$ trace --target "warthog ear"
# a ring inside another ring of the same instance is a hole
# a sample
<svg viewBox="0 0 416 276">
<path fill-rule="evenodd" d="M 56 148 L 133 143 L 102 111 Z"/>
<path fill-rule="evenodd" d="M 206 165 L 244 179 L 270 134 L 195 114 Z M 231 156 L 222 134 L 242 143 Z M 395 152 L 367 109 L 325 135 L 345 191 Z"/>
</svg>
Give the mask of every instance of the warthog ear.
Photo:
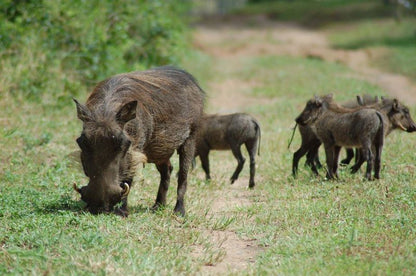
<svg viewBox="0 0 416 276">
<path fill-rule="evenodd" d="M 397 99 L 395 99 L 397 98 L 393 99 L 393 110 L 398 111 L 399 109 L 399 103 Z"/>
<path fill-rule="evenodd" d="M 361 95 L 357 95 L 357 97 L 356 95 L 357 101 L 360 106 L 364 106 L 364 100 Z"/>
<path fill-rule="evenodd" d="M 123 126 L 124 126 L 124 124 L 133 119 L 136 118 L 136 115 L 137 101 L 131 101 L 123 106 L 118 112 L 116 116 L 116 120 Z"/>
<path fill-rule="evenodd" d="M 318 107 L 322 106 L 323 100 L 321 97 L 314 95 L 315 106 L 316 105 Z"/>
<path fill-rule="evenodd" d="M 76 104 L 77 111 L 77 115 L 80 120 L 84 122 L 86 121 L 90 121 L 91 119 L 90 111 L 88 109 L 85 105 L 80 104 L 77 100 L 73 98 L 73 99 Z"/>
</svg>

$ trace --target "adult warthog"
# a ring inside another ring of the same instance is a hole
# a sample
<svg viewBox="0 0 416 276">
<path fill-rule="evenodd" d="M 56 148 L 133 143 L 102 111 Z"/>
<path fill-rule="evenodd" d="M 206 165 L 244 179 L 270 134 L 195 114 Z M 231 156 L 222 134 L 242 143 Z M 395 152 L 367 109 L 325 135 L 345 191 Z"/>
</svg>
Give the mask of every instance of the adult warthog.
<svg viewBox="0 0 416 276">
<path fill-rule="evenodd" d="M 255 118 L 250 115 L 242 113 L 235 113 L 226 115 L 205 115 L 201 121 L 201 129 L 198 136 L 196 147 L 195 156 L 199 155 L 202 166 L 206 174 L 206 179 L 211 179 L 208 157 L 210 150 L 231 150 L 234 156 L 237 160 L 238 164 L 231 178 L 231 184 L 237 180 L 245 162 L 245 159 L 241 152 L 241 145 L 244 144 L 249 154 L 250 162 L 250 171 L 249 188 L 255 187 L 255 156 L 260 143 L 261 132 L 259 124 Z"/>
<path fill-rule="evenodd" d="M 327 171 L 327 177 L 331 179 L 338 176 L 337 172 L 338 166 L 338 158 L 341 147 L 354 148 L 360 148 L 364 159 L 367 163 L 366 178 L 370 180 L 374 162 L 374 178 L 379 178 L 382 150 L 384 142 L 384 122 L 383 115 L 375 109 L 368 108 L 364 108 L 354 111 L 342 107 L 333 102 L 331 95 L 324 98 L 316 97 L 308 102 L 303 111 L 296 119 L 296 122 L 301 125 L 311 125 L 316 135 L 324 145 L 326 155 Z M 374 152 L 371 150 L 374 146 Z M 373 153 L 375 157 L 373 161 Z"/>
<path fill-rule="evenodd" d="M 88 210 L 92 213 L 109 212 L 113 211 L 123 216 L 127 216 L 127 198 L 138 164 L 145 161 L 155 164 L 161 177 L 157 198 L 153 208 L 165 205 L 172 167 L 170 163 L 170 158 L 176 149 L 179 155 L 179 166 L 177 196 L 177 202 L 173 211 L 185 215 L 184 198 L 187 186 L 187 177 L 189 166 L 194 156 L 195 140 L 203 110 L 205 94 L 191 75 L 185 71 L 172 67 L 161 67 L 141 72 L 134 72 L 117 75 L 101 82 L 96 86 L 84 105 L 75 100 L 76 104 L 78 117 L 83 123 L 83 130 L 77 142 L 81 150 L 81 160 L 85 174 L 89 179 L 88 185 L 79 189 L 74 183 L 74 187 L 81 195 L 81 199 L 87 203 Z"/>
</svg>

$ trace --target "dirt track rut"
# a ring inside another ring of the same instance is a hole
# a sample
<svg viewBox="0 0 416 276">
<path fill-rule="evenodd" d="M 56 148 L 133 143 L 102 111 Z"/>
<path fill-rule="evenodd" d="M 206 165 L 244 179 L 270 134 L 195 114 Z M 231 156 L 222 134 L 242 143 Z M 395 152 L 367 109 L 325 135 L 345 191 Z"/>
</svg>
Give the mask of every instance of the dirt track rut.
<svg viewBox="0 0 416 276">
<path fill-rule="evenodd" d="M 228 77 L 222 82 L 212 84 L 208 89 L 210 95 L 209 102 L 210 112 L 227 113 L 239 111 L 251 105 L 267 104 L 271 100 L 250 96 L 245 92 L 258 85 L 237 77 L 231 73 L 242 65 L 238 62 L 240 57 L 268 55 L 286 55 L 300 57 L 316 58 L 331 62 L 339 62 L 345 64 L 351 68 L 357 78 L 361 78 L 381 87 L 392 96 L 396 97 L 410 105 L 416 105 L 416 85 L 403 76 L 381 71 L 369 65 L 371 57 L 379 53 L 369 51 L 359 50 L 350 51 L 334 49 L 331 48 L 323 32 L 306 29 L 294 24 L 273 22 L 263 15 L 250 18 L 238 18 L 201 24 L 195 27 L 194 38 L 194 46 L 214 58 L 214 71 Z M 221 275 L 225 273 L 242 271 L 255 261 L 257 255 L 262 249 L 257 245 L 256 241 L 240 239 L 234 231 L 206 231 L 214 245 L 224 252 L 224 256 L 216 263 L 204 266 L 201 271 L 202 274 Z M 211 206 L 211 214 L 218 217 L 238 206 L 244 206 L 252 204 L 250 193 L 247 189 L 247 179 L 239 179 L 234 185 L 224 184 L 228 186 L 227 191 L 215 194 Z"/>
</svg>

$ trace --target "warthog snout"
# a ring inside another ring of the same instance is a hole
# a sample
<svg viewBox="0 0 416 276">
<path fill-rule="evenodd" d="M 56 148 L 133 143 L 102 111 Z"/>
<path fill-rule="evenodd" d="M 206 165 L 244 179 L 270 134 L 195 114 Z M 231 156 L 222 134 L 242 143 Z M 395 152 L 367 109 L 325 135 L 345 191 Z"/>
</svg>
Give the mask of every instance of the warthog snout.
<svg viewBox="0 0 416 276">
<path fill-rule="evenodd" d="M 388 108 L 386 108 L 387 110 L 387 114 L 393 126 L 393 128 L 399 129 L 403 131 L 409 132 L 415 132 L 416 130 L 416 125 L 412 118 L 408 108 L 396 99 L 391 100 L 387 99 L 383 99 L 383 105 Z"/>
<path fill-rule="evenodd" d="M 309 100 L 301 114 L 295 119 L 296 123 L 303 126 L 313 123 L 318 117 L 319 115 L 322 111 L 323 103 L 323 99 L 319 97 L 315 96 L 314 99 Z M 326 97 L 331 98 L 331 94 Z"/>
<path fill-rule="evenodd" d="M 405 130 L 410 133 L 412 132 L 415 132 L 416 130 L 416 124 L 412 121 L 411 120 L 409 127 Z"/>
<path fill-rule="evenodd" d="M 95 191 L 89 189 L 89 185 L 78 188 L 75 182 L 73 185 L 74 190 L 78 192 L 81 196 L 81 200 L 87 203 L 86 209 L 93 214 L 107 213 L 114 212 L 123 216 L 126 216 L 123 211 L 119 210 L 115 210 L 115 206 L 124 199 L 126 199 L 130 191 L 130 185 L 124 182 L 120 184 L 120 186 L 110 193 L 105 193 L 100 196 L 92 195 L 90 194 Z"/>
<path fill-rule="evenodd" d="M 307 120 L 306 120 L 300 116 L 298 116 L 295 120 L 296 123 L 303 126 L 307 124 Z"/>
</svg>

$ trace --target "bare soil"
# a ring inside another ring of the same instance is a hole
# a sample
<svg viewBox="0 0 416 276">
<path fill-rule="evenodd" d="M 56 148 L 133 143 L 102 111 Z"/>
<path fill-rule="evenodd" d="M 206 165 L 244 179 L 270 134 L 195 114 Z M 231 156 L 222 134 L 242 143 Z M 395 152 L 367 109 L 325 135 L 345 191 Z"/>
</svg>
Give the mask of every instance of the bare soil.
<svg viewBox="0 0 416 276">
<path fill-rule="evenodd" d="M 216 19 L 195 26 L 194 38 L 194 46 L 214 58 L 214 71 L 218 74 L 225 76 L 224 81 L 213 83 L 208 87 L 209 94 L 208 111 L 219 113 L 229 113 L 243 110 L 251 105 L 270 104 L 270 99 L 250 96 L 248 92 L 259 84 L 239 78 L 232 72 L 240 67 L 240 58 L 249 56 L 276 55 L 286 55 L 299 57 L 316 58 L 331 62 L 340 62 L 350 67 L 353 71 L 354 77 L 361 78 L 381 87 L 390 95 L 397 98 L 410 105 L 416 105 L 416 85 L 407 78 L 401 75 L 382 71 L 369 65 L 372 58 L 383 53 L 384 49 L 369 50 L 341 50 L 331 48 L 328 42 L 324 32 L 304 28 L 295 24 L 274 22 L 263 16 L 255 16 L 255 17 Z M 256 255 L 262 250 L 255 241 L 239 238 L 235 232 L 226 230 L 227 231 L 207 231 L 207 235 L 211 238 L 212 243 L 225 253 L 216 263 L 206 264 L 201 270 L 201 274 L 218 275 L 243 271 L 256 259 Z M 247 190 L 248 180 L 243 178 L 238 180 L 234 185 L 227 184 L 226 192 L 222 191 L 214 194 L 210 213 L 214 216 L 222 216 L 236 207 L 251 205 L 253 201 L 249 190 Z M 235 168 L 230 166 L 229 170 L 230 176 Z M 196 248 L 194 254 L 198 255 L 200 249 Z"/>
</svg>

